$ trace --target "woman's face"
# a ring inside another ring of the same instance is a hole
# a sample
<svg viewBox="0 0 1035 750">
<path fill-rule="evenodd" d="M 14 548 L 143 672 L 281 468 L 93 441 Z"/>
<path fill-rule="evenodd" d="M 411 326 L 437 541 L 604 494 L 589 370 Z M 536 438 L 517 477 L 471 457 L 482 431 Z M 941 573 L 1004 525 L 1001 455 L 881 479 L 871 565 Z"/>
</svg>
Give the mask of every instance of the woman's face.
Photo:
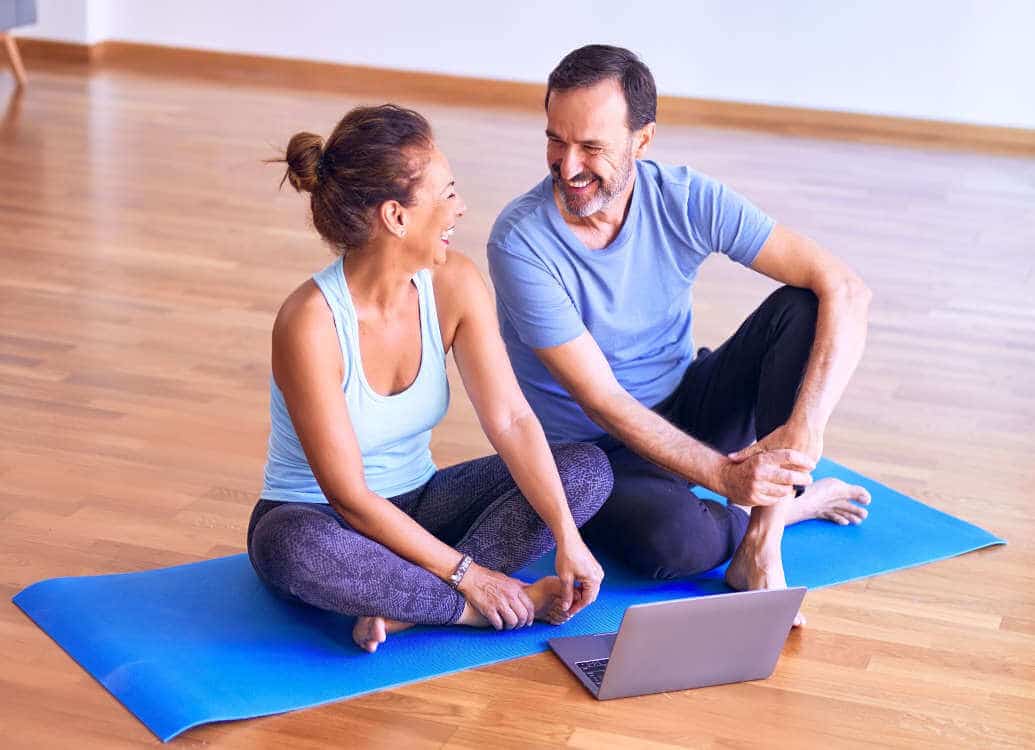
<svg viewBox="0 0 1035 750">
<path fill-rule="evenodd" d="M 409 208 L 410 218 L 407 234 L 407 249 L 412 250 L 424 268 L 443 264 L 446 260 L 446 251 L 450 243 L 456 223 L 466 210 L 466 205 L 455 189 L 455 182 L 447 160 L 437 147 L 433 147 L 420 184 L 417 189 L 416 204 Z"/>
</svg>

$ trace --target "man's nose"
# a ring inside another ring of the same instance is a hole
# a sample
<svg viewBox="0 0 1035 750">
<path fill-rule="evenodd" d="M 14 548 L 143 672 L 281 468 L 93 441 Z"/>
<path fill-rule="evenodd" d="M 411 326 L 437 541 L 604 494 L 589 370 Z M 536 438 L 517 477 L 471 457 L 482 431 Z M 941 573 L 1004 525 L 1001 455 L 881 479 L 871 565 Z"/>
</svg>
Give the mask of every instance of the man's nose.
<svg viewBox="0 0 1035 750">
<path fill-rule="evenodd" d="M 560 173 L 562 178 L 566 180 L 570 180 L 580 174 L 583 170 L 583 166 L 577 150 L 573 148 L 569 148 L 565 152 L 561 160 L 560 167 Z"/>
</svg>

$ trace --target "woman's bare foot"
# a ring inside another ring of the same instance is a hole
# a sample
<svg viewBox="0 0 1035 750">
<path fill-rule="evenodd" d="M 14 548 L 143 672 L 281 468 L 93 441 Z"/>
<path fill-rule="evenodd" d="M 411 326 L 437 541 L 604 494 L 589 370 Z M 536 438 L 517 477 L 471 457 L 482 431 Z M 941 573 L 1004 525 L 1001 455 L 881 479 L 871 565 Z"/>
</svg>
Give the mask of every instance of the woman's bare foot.
<svg viewBox="0 0 1035 750">
<path fill-rule="evenodd" d="M 735 553 L 726 571 L 725 580 L 730 587 L 739 591 L 767 589 L 783 589 L 787 587 L 782 562 L 781 549 L 783 521 L 779 516 L 780 510 L 773 506 L 763 508 L 754 508 L 746 535 Z M 806 623 L 804 616 L 799 611 L 794 618 L 793 627 L 800 627 Z M 786 500 L 787 505 L 797 501 Z"/>
<path fill-rule="evenodd" d="M 836 478 L 825 478 L 817 481 L 806 489 L 802 495 L 791 502 L 788 508 L 786 524 L 789 525 L 811 519 L 824 519 L 840 525 L 857 525 L 867 517 L 868 513 L 864 506 L 870 504 L 870 495 L 866 489 L 860 486 L 850 485 Z"/>
<path fill-rule="evenodd" d="M 560 608 L 563 591 L 563 584 L 557 576 L 546 576 L 526 586 L 524 590 L 533 603 L 535 610 L 535 619 L 553 624 L 560 624 L 569 619 L 566 611 Z M 357 617 L 352 633 L 353 640 L 360 648 L 370 653 L 374 653 L 380 645 L 386 641 L 388 635 L 413 627 L 413 624 L 376 616 Z M 467 602 L 458 624 L 478 627 L 487 627 L 490 623 Z"/>
<path fill-rule="evenodd" d="M 545 576 L 532 583 L 525 586 L 524 590 L 534 605 L 534 615 L 536 620 L 557 624 L 562 623 L 569 619 L 567 613 L 560 608 L 563 591 L 563 584 L 557 576 Z M 468 602 L 458 623 L 474 627 L 488 627 L 490 622 Z"/>
<path fill-rule="evenodd" d="M 385 642 L 388 634 L 395 633 L 413 627 L 413 624 L 376 616 L 357 617 L 352 633 L 353 640 L 360 648 L 370 653 L 374 653 L 381 644 Z"/>
</svg>

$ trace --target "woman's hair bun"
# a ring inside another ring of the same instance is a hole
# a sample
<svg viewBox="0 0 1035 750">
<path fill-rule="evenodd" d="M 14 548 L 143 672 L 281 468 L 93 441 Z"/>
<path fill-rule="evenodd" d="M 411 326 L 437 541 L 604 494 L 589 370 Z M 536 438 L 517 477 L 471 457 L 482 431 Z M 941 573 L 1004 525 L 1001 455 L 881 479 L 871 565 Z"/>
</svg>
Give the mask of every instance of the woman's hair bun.
<svg viewBox="0 0 1035 750">
<path fill-rule="evenodd" d="M 320 180 L 319 167 L 322 158 L 324 141 L 321 136 L 307 132 L 301 132 L 296 134 L 291 138 L 287 147 L 284 161 L 287 163 L 286 178 L 297 191 L 314 192 Z"/>
<path fill-rule="evenodd" d="M 390 104 L 372 107 L 362 106 L 350 110 L 337 125 L 327 140 L 308 132 L 297 133 L 290 140 L 283 159 L 270 160 L 288 164 L 284 178 L 297 190 L 309 193 L 312 221 L 317 232 L 340 256 L 362 247 L 374 236 L 377 226 L 377 208 L 387 201 L 395 201 L 408 208 L 417 201 L 417 190 L 434 147 L 431 128 L 425 118 L 415 111 Z"/>
</svg>

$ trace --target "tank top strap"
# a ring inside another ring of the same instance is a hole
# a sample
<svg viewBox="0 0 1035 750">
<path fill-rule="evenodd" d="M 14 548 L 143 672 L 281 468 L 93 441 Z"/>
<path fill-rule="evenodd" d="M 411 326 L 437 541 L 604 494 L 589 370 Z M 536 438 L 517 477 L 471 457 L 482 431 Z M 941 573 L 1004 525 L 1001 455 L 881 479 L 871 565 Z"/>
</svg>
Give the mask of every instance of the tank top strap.
<svg viewBox="0 0 1035 750">
<path fill-rule="evenodd" d="M 413 277 L 420 299 L 422 332 L 423 348 L 425 352 L 429 350 L 436 355 L 437 361 L 444 362 L 445 358 L 444 346 L 441 335 L 441 330 L 434 293 L 432 276 L 429 269 L 422 269 Z"/>
<path fill-rule="evenodd" d="M 352 347 L 352 331 L 356 328 L 355 311 L 345 280 L 341 256 L 338 259 L 311 277 L 322 293 L 332 313 L 340 348 L 343 356 L 343 382 L 348 380 L 351 367 L 357 356 Z"/>
</svg>

